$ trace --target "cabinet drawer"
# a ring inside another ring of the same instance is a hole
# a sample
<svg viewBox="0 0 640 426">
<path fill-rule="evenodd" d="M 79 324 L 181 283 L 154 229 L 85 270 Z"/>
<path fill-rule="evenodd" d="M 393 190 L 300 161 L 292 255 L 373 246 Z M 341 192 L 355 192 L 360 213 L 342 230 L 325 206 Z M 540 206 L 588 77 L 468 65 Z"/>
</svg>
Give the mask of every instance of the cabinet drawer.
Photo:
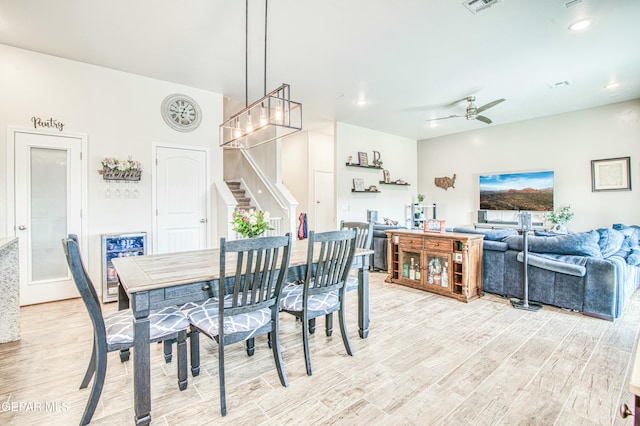
<svg viewBox="0 0 640 426">
<path fill-rule="evenodd" d="M 424 244 L 424 248 L 427 250 L 432 250 L 450 252 L 453 250 L 453 241 L 449 240 L 441 239 L 425 239 Z"/>
<path fill-rule="evenodd" d="M 418 237 L 404 236 L 400 236 L 399 239 L 399 245 L 405 247 L 422 248 L 422 238 Z"/>
</svg>

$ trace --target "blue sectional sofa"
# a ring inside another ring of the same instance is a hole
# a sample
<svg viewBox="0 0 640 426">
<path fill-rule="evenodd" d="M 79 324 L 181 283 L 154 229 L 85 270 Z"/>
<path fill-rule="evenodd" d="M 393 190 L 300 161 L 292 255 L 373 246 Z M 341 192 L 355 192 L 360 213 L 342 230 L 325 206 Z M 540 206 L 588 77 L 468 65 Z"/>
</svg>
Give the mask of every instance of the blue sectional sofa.
<svg viewBox="0 0 640 426">
<path fill-rule="evenodd" d="M 529 300 L 581 312 L 587 315 L 609 320 L 613 320 L 621 315 L 627 302 L 640 283 L 640 227 L 619 225 L 614 228 L 604 228 L 587 232 L 564 234 L 537 233 L 528 237 L 528 270 Z M 454 232 L 480 233 L 485 235 L 484 248 L 484 291 L 507 297 L 523 298 L 523 237 L 515 230 L 478 230 L 466 228 L 454 228 Z"/>
</svg>

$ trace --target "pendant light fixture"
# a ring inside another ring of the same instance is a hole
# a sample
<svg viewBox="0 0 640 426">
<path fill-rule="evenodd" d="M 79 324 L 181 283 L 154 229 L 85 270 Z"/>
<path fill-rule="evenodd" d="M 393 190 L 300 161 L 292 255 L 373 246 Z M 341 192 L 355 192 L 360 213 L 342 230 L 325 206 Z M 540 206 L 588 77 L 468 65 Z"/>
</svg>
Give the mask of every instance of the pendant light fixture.
<svg viewBox="0 0 640 426">
<path fill-rule="evenodd" d="M 267 18 L 268 0 L 265 0 L 264 68 L 264 96 L 251 104 L 248 103 L 248 0 L 246 0 L 245 7 L 246 16 L 245 29 L 245 108 L 231 117 L 220 126 L 220 146 L 226 148 L 249 149 L 292 134 L 302 130 L 302 104 L 290 100 L 290 86 L 285 83 L 271 92 L 266 93 L 267 38 Z"/>
</svg>

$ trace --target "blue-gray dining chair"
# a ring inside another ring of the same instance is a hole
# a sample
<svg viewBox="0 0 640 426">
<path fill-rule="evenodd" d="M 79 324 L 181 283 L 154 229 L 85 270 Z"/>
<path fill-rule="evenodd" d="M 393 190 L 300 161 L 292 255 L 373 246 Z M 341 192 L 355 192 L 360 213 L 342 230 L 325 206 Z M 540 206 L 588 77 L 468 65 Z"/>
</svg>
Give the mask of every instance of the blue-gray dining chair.
<svg viewBox="0 0 640 426">
<path fill-rule="evenodd" d="M 286 387 L 288 383 L 283 364 L 279 336 L 279 301 L 282 287 L 288 269 L 292 239 L 288 233 L 286 236 L 264 237 L 227 241 L 224 237 L 220 241 L 220 278 L 216 297 L 209 299 L 206 303 L 190 308 L 187 313 L 191 326 L 190 340 L 192 359 L 192 368 L 199 368 L 199 332 L 218 343 L 220 403 L 222 417 L 226 415 L 225 370 L 224 372 L 225 356 L 224 347 L 230 344 L 243 341 L 253 342 L 254 337 L 269 333 L 272 351 L 281 384 Z M 254 351 L 247 351 L 250 356 Z"/>
<path fill-rule="evenodd" d="M 302 334 L 307 374 L 312 376 L 308 337 L 310 320 L 323 316 L 327 316 L 327 335 L 330 335 L 331 313 L 338 311 L 342 339 L 347 353 L 353 357 L 353 352 L 348 337 L 345 316 L 345 303 L 346 281 L 354 256 L 358 232 L 354 229 L 316 233 L 312 231 L 309 234 L 306 271 L 304 283 L 288 285 L 283 289 L 280 305 L 281 311 L 291 314 L 302 321 Z M 315 261 L 315 253 L 319 253 Z"/>
<path fill-rule="evenodd" d="M 103 389 L 107 364 L 107 353 L 133 347 L 133 315 L 131 310 L 121 310 L 111 314 L 103 316 L 98 296 L 84 265 L 79 249 L 77 236 L 70 234 L 68 238 L 62 240 L 63 248 L 72 277 L 86 307 L 93 325 L 93 348 L 90 362 L 80 388 L 85 389 L 95 374 L 93 385 L 80 424 L 85 425 L 90 423 Z M 150 331 L 150 342 L 166 341 L 176 339 L 178 348 L 178 384 L 181 391 L 187 387 L 187 355 L 186 340 L 189 323 L 185 315 L 176 307 L 167 307 L 157 311 L 151 311 L 149 315 Z"/>
</svg>

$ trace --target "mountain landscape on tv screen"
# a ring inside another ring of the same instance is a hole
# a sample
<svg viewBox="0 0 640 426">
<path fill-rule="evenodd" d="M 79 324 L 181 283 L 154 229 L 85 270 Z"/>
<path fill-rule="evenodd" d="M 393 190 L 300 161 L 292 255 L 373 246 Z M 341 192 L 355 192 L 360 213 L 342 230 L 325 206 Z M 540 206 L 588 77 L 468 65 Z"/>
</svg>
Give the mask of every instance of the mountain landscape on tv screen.
<svg viewBox="0 0 640 426">
<path fill-rule="evenodd" d="M 480 191 L 480 210 L 512 210 L 535 211 L 553 211 L 553 188 L 546 188 L 541 190 L 530 188 L 525 188 L 521 190 L 512 189 L 505 191 Z"/>
<path fill-rule="evenodd" d="M 534 211 L 552 211 L 554 195 L 553 182 L 553 171 L 546 172 L 520 173 L 480 176 L 480 210 L 511 210 Z"/>
</svg>

